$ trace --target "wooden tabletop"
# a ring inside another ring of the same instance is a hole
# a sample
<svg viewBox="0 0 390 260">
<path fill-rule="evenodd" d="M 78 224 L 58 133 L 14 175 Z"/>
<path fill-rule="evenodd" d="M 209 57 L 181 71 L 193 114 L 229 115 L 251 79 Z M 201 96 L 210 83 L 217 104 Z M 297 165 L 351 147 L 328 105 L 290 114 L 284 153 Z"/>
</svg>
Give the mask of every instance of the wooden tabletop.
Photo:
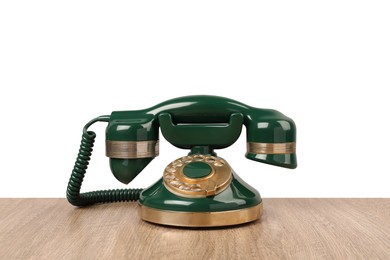
<svg viewBox="0 0 390 260">
<path fill-rule="evenodd" d="M 138 207 L 137 203 L 118 203 L 99 205 L 81 209 L 73 207 L 64 199 L 0 199 L 0 259 L 215 259 L 390 259 L 390 199 L 264 199 L 264 214 L 261 221 L 228 228 L 196 229 L 166 227 L 147 223 L 140 220 L 137 213 Z"/>
</svg>

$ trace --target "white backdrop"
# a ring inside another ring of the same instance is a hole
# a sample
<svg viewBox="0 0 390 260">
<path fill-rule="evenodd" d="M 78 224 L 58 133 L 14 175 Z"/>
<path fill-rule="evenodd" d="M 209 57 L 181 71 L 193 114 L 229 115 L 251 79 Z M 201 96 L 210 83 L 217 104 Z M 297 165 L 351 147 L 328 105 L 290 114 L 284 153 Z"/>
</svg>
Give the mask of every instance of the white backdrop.
<svg viewBox="0 0 390 260">
<path fill-rule="evenodd" d="M 196 94 L 206 94 L 226 96 L 256 107 L 277 109 L 295 120 L 298 131 L 297 141 L 298 169 L 292 170 L 270 166 L 245 159 L 245 133 L 234 146 L 217 152 L 228 161 L 242 178 L 259 190 L 263 197 L 390 197 L 389 136 L 390 128 L 389 117 L 390 105 L 388 91 L 390 84 L 390 7 L 388 1 L 208 1 L 54 1 L 1 1 L 0 6 L 0 93 L 1 122 L 0 169 L 0 197 L 64 197 L 67 183 L 76 157 L 84 124 L 94 117 L 110 113 L 114 110 L 132 110 L 145 108 L 174 97 Z M 104 154 L 104 123 L 91 127 L 98 135 L 92 160 L 83 185 L 83 191 L 107 188 L 145 187 L 157 180 L 168 163 L 187 152 L 171 146 L 161 138 L 160 155 L 128 186 L 118 183 L 110 172 L 107 159 Z"/>
</svg>

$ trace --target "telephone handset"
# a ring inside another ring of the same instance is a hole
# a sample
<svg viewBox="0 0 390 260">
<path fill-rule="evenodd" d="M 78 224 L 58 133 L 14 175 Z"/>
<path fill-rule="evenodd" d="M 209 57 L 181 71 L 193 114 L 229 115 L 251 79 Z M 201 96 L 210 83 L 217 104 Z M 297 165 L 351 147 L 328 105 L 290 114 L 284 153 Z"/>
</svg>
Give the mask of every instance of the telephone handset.
<svg viewBox="0 0 390 260">
<path fill-rule="evenodd" d="M 146 221 L 165 225 L 202 227 L 235 225 L 256 220 L 262 215 L 262 199 L 256 190 L 241 180 L 224 159 L 216 155 L 214 149 L 223 149 L 233 144 L 241 134 L 242 125 L 246 125 L 247 141 L 247 149 L 246 158 L 260 162 L 292 169 L 297 167 L 295 150 L 296 130 L 293 120 L 275 110 L 254 108 L 231 99 L 215 96 L 187 96 L 169 100 L 147 109 L 131 111 L 116 111 L 108 116 L 100 116 L 87 123 L 83 130 L 82 140 L 77 159 L 68 184 L 67 198 L 70 203 L 76 206 L 85 206 L 97 203 L 139 200 L 141 218 Z M 163 170 L 163 177 L 147 189 L 125 189 L 109 190 L 80 193 L 81 186 L 90 158 L 96 134 L 87 128 L 97 121 L 109 122 L 106 131 L 106 154 L 109 158 L 111 170 L 116 179 L 128 185 L 159 153 L 159 128 L 167 141 L 178 148 L 190 149 L 190 153 L 173 161 Z"/>
</svg>

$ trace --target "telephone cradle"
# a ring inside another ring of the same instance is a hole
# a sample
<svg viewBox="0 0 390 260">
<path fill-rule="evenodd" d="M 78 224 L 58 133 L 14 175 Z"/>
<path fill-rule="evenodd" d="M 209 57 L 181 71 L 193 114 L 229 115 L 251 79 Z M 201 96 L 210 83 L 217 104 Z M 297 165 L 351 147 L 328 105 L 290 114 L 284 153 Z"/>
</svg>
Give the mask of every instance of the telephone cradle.
<svg viewBox="0 0 390 260">
<path fill-rule="evenodd" d="M 296 132 L 294 121 L 276 110 L 254 108 L 231 99 L 215 96 L 186 96 L 169 100 L 147 109 L 132 111 L 114 111 L 110 115 L 97 117 L 86 124 L 83 129 L 82 140 L 77 158 L 67 188 L 67 199 L 73 205 L 82 207 L 98 203 L 129 201 L 138 201 L 140 206 L 140 218 L 146 221 L 165 225 L 189 227 L 209 227 L 234 225 L 254 221 L 261 217 L 263 209 L 262 201 L 259 192 L 243 181 L 233 170 L 227 161 L 216 154 L 214 150 L 225 148 L 233 144 L 241 134 L 243 124 L 246 128 L 247 144 L 246 158 L 259 162 L 292 169 L 297 167 L 295 148 Z M 96 134 L 88 129 L 92 124 L 100 121 L 109 123 L 106 129 L 106 154 L 109 159 L 110 168 L 116 179 L 128 185 L 159 153 L 159 128 L 166 141 L 179 148 L 190 150 L 188 154 L 174 160 L 166 166 L 160 179 L 147 189 L 125 189 L 107 190 L 79 193 L 89 163 Z"/>
</svg>

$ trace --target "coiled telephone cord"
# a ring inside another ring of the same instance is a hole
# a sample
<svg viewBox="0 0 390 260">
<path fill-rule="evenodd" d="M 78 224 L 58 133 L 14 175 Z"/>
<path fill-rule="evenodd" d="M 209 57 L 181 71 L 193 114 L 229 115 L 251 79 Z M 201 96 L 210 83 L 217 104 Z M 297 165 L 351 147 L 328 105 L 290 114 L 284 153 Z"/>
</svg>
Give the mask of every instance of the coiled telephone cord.
<svg viewBox="0 0 390 260">
<path fill-rule="evenodd" d="M 87 130 L 89 126 L 99 121 L 104 122 L 109 122 L 109 116 L 101 116 L 92 120 L 86 124 L 83 130 L 82 140 L 77 158 L 67 186 L 67 199 L 72 205 L 81 207 L 99 203 L 103 203 L 127 201 L 134 201 L 138 200 L 142 189 L 125 189 L 103 190 L 88 192 L 84 193 L 80 193 L 81 186 L 86 173 L 93 149 L 96 136 L 95 132 Z"/>
</svg>

